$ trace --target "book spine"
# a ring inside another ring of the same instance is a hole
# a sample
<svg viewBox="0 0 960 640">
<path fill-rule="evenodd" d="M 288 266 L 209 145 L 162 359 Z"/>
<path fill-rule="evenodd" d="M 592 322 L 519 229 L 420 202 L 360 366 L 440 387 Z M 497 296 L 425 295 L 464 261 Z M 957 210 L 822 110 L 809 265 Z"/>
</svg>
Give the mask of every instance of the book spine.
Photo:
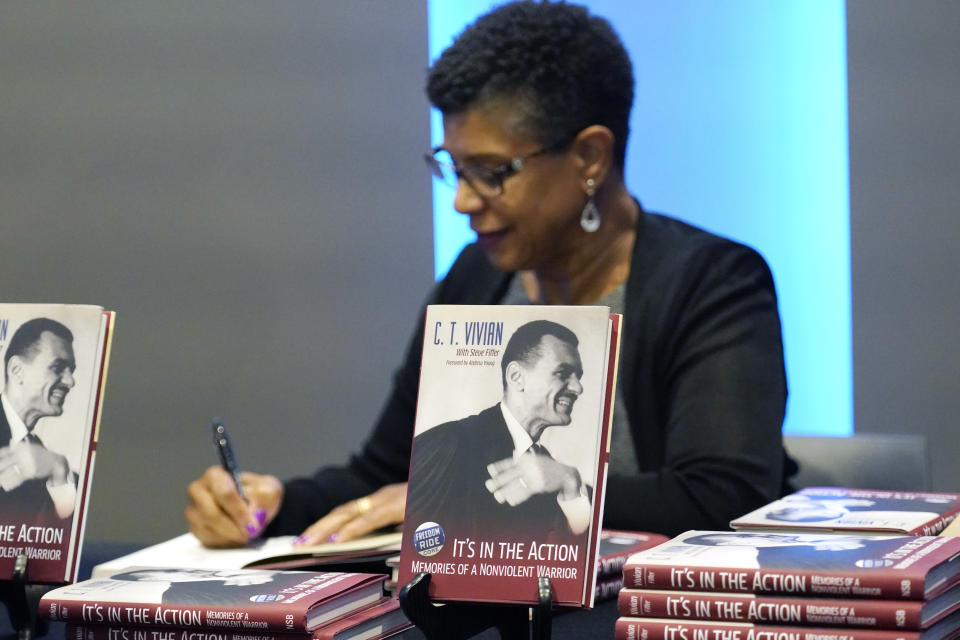
<svg viewBox="0 0 960 640">
<path fill-rule="evenodd" d="M 305 615 L 301 612 L 293 612 L 274 607 L 261 606 L 249 608 L 223 606 L 117 602 L 102 600 L 78 600 L 44 597 L 41 601 L 40 615 L 51 620 L 80 624 L 106 624 L 148 627 L 173 627 L 197 629 L 218 629 L 225 633 L 241 631 L 263 631 L 274 632 L 305 631 Z"/>
<path fill-rule="evenodd" d="M 618 595 L 618 611 L 621 616 L 640 616 L 662 618 L 779 624 L 810 625 L 920 630 L 923 602 L 857 599 L 769 597 L 739 594 L 680 592 L 631 589 L 623 589 Z"/>
<path fill-rule="evenodd" d="M 911 535 L 926 536 L 935 536 L 945 529 L 948 524 L 956 518 L 957 512 L 945 514 L 935 520 L 924 525 L 920 526 L 909 532 Z"/>
<path fill-rule="evenodd" d="M 924 598 L 923 579 L 879 570 L 869 573 L 859 572 L 742 568 L 725 568 L 679 565 L 653 565 L 628 561 L 624 566 L 624 586 L 629 588 L 695 591 L 793 595 L 830 596 L 849 598 L 867 598 L 901 600 L 915 600 Z"/>
<path fill-rule="evenodd" d="M 714 640 L 718 638 L 725 640 L 919 640 L 921 632 L 849 628 L 805 627 L 697 622 L 682 622 L 634 617 L 619 617 L 615 624 L 614 640 Z"/>
<path fill-rule="evenodd" d="M 610 600 L 616 598 L 621 589 L 623 584 L 622 579 L 618 577 L 597 582 L 595 586 L 595 592 L 594 601 L 601 601 Z"/>
<path fill-rule="evenodd" d="M 633 552 L 625 551 L 621 553 L 613 554 L 597 559 L 597 574 L 598 578 L 621 573 L 624 565 Z"/>
<path fill-rule="evenodd" d="M 253 631 L 233 631 L 190 629 L 177 627 L 135 627 L 100 625 L 96 624 L 80 625 L 68 623 L 65 627 L 63 640 L 306 640 L 310 637 L 300 633 L 276 633 Z"/>
</svg>

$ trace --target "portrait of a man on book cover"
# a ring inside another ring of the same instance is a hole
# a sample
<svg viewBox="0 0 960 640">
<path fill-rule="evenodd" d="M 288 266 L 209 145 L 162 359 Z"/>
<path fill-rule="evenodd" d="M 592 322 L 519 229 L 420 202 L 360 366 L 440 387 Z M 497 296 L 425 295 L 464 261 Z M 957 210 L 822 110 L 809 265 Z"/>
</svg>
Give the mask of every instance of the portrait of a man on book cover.
<svg viewBox="0 0 960 640">
<path fill-rule="evenodd" d="M 429 561 L 438 590 L 455 575 L 474 579 L 488 577 L 492 585 L 535 584 L 538 575 L 569 582 L 573 592 L 589 576 L 584 567 L 596 533 L 599 466 L 606 453 L 602 441 L 610 348 L 609 312 L 604 308 L 581 308 L 429 306 L 405 517 L 404 552 L 417 561 Z M 463 597 L 495 600 L 508 594 L 482 593 L 497 588 L 478 586 Z"/>
</svg>

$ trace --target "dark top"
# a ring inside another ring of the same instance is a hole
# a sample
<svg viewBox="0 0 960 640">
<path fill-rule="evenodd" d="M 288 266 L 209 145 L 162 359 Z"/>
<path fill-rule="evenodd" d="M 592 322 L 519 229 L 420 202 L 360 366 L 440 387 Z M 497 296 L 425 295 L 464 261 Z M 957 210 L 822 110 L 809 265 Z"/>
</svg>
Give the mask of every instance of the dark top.
<svg viewBox="0 0 960 640">
<path fill-rule="evenodd" d="M 783 450 L 781 432 L 787 393 L 777 301 L 772 276 L 762 257 L 751 249 L 666 216 L 641 212 L 627 283 L 619 376 L 640 473 L 608 476 L 604 527 L 674 534 L 690 529 L 726 529 L 729 521 L 784 494 L 787 475 L 796 469 Z M 422 314 L 386 403 L 364 446 L 345 466 L 321 468 L 310 477 L 288 480 L 281 510 L 268 529 L 267 534 L 298 533 L 336 506 L 407 477 L 415 413 L 423 332 Z M 467 246 L 427 300 L 432 304 L 498 304 L 514 274 L 496 271 L 476 244 Z"/>
</svg>

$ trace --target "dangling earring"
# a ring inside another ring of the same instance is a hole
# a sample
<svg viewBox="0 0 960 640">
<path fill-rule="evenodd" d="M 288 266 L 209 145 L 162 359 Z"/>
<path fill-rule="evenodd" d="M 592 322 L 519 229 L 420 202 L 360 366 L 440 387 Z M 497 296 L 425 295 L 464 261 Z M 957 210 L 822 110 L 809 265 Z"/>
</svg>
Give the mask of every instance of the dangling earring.
<svg viewBox="0 0 960 640">
<path fill-rule="evenodd" d="M 588 200 L 582 211 L 580 222 L 582 229 L 586 232 L 590 233 L 594 232 L 599 228 L 601 221 L 599 212 L 594 202 L 595 182 L 593 178 L 588 178 L 586 182 L 586 192 Z"/>
</svg>

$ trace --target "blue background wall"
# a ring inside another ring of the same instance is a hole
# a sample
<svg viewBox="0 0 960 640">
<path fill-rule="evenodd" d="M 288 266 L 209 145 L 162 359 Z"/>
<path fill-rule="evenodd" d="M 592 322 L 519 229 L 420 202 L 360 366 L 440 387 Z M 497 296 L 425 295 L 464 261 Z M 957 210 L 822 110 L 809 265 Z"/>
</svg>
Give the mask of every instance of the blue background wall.
<svg viewBox="0 0 960 640">
<path fill-rule="evenodd" d="M 665 212 L 758 248 L 771 265 L 779 292 L 790 394 L 784 432 L 790 434 L 849 435 L 853 430 L 845 4 L 841 1 L 759 0 L 673 2 L 593 0 L 586 3 L 595 14 L 608 18 L 621 36 L 635 65 L 636 92 L 627 162 L 626 183 L 649 210 Z M 465 218 L 452 211 L 452 189 L 434 183 L 436 276 L 444 274 L 461 247 L 473 238 Z M 498 3 L 432 1 L 428 5 L 431 60 L 435 58 L 470 21 Z M 433 113 L 433 144 L 443 142 L 439 116 Z"/>
</svg>

